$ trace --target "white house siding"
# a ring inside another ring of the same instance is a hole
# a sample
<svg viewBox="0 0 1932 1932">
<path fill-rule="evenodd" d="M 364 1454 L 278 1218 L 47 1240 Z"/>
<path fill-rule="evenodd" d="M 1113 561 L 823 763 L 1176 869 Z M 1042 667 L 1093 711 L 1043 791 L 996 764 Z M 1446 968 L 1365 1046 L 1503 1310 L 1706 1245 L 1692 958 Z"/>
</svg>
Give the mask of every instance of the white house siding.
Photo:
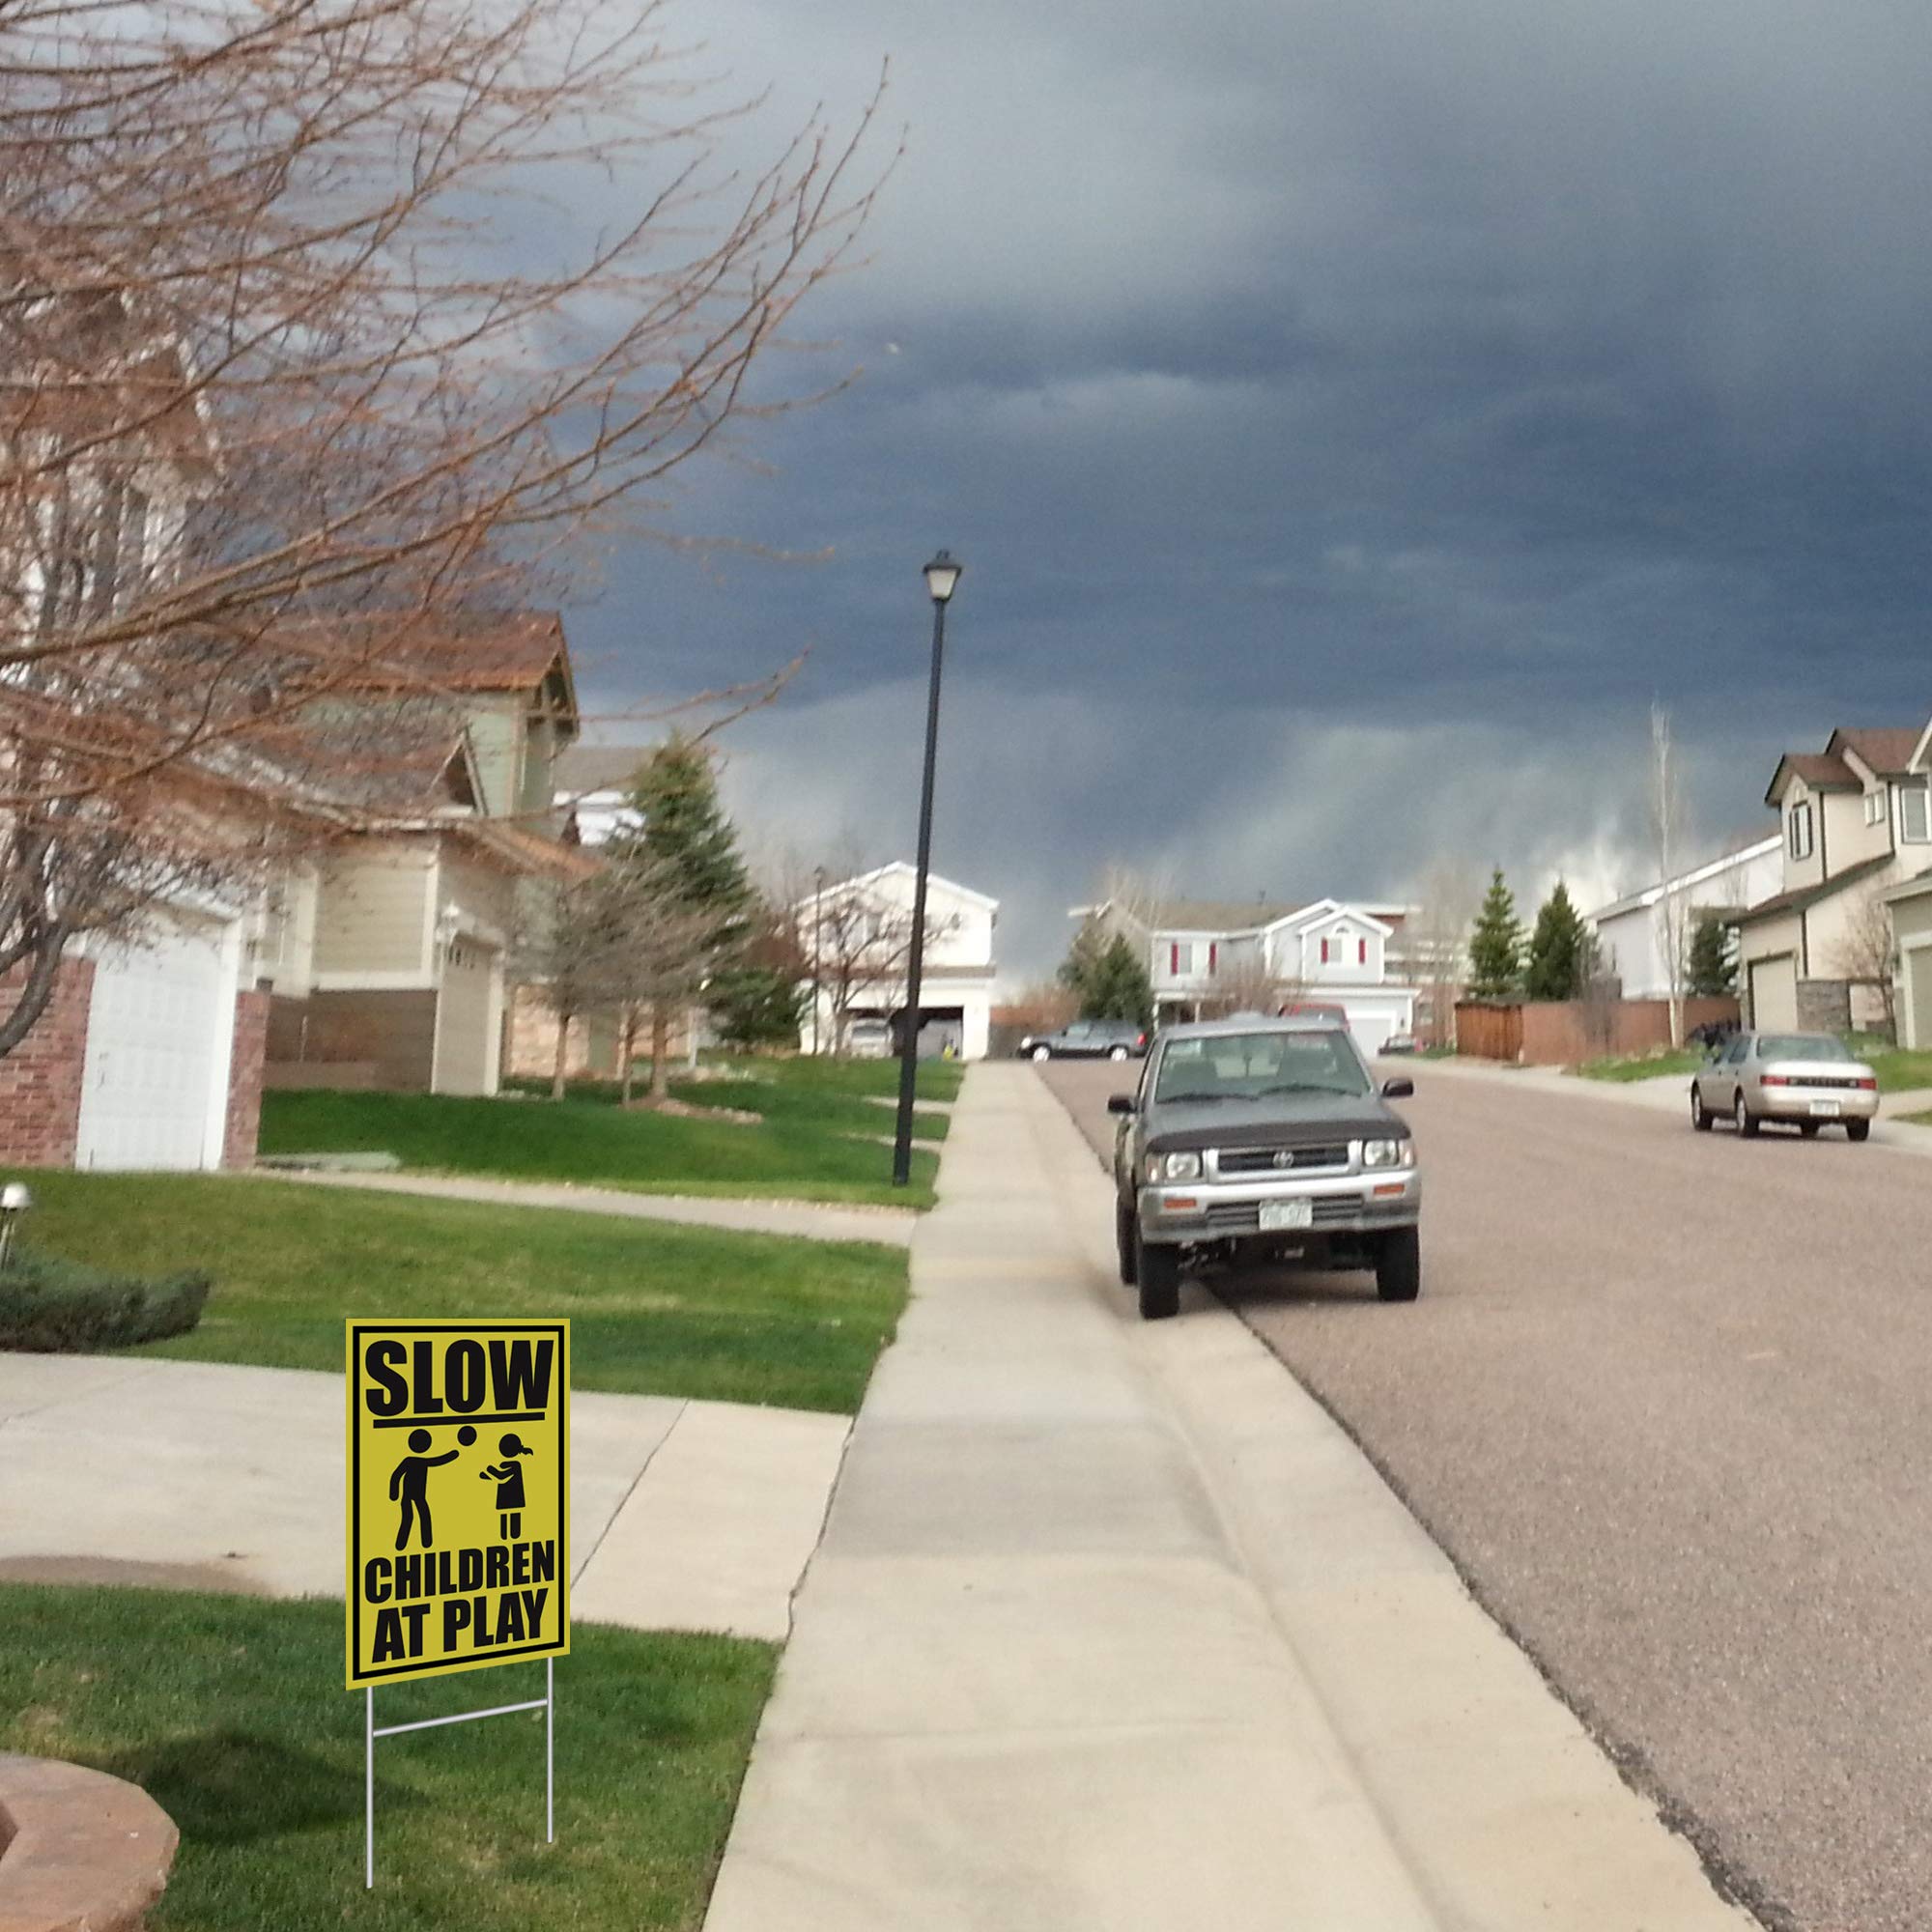
<svg viewBox="0 0 1932 1932">
<path fill-rule="evenodd" d="M 1666 998 L 1669 992 L 1661 889 L 1654 884 L 1586 919 L 1598 938 L 1604 968 L 1620 980 L 1626 998 Z M 1696 908 L 1739 911 L 1776 895 L 1785 885 L 1781 843 L 1774 837 L 1712 866 L 1693 868 L 1676 878 L 1672 897 L 1682 907 L 1687 945 Z"/>
</svg>

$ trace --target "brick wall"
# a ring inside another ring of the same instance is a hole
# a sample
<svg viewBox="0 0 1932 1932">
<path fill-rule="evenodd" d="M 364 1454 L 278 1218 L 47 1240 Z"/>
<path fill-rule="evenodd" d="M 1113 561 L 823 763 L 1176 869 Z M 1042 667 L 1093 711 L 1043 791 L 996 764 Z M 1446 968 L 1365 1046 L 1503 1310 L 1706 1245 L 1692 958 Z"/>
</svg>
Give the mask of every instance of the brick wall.
<svg viewBox="0 0 1932 1932">
<path fill-rule="evenodd" d="M 271 996 L 264 990 L 242 990 L 237 998 L 222 1164 L 227 1168 L 251 1167 L 257 1152 L 264 1073 Z"/>
<path fill-rule="evenodd" d="M 94 965 L 89 959 L 71 959 L 62 962 L 49 1004 L 27 1037 L 0 1062 L 0 1162 L 8 1166 L 70 1166 L 75 1152 Z M 18 987 L 18 972 L 0 981 L 0 1001 L 8 987 Z"/>
</svg>

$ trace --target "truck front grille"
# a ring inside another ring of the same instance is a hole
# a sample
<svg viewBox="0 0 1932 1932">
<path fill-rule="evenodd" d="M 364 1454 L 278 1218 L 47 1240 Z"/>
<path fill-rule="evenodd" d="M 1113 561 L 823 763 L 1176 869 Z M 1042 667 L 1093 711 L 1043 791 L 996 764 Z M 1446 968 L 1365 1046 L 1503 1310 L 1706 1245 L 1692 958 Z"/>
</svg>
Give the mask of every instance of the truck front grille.
<svg viewBox="0 0 1932 1932">
<path fill-rule="evenodd" d="M 1347 1168 L 1350 1151 L 1347 1143 L 1329 1145 L 1282 1149 L 1222 1149 L 1218 1154 L 1218 1171 L 1223 1177 L 1256 1174 Z M 1286 1165 L 1279 1164 L 1281 1155 L 1290 1156 Z"/>
</svg>

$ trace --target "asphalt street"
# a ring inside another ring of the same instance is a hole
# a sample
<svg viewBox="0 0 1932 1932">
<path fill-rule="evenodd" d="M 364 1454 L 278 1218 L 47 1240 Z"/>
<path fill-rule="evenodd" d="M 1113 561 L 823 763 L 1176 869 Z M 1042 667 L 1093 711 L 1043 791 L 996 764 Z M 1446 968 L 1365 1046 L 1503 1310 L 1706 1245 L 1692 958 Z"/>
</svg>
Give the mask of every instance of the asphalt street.
<svg viewBox="0 0 1932 1932">
<path fill-rule="evenodd" d="M 1422 1064 L 1406 1102 L 1425 1166 L 1424 1292 L 1413 1306 L 1381 1306 L 1368 1275 L 1275 1271 L 1221 1280 L 1224 1298 L 1359 1441 L 1484 1602 L 1737 1895 L 1772 1926 L 1812 1932 L 1921 1932 L 1932 1918 L 1932 1164 L 1826 1134 L 1696 1135 L 1680 1116 L 1469 1077 Z M 1139 1067 L 1061 1062 L 1041 1070 L 1098 1150 L 1113 1145 L 1105 1095 L 1131 1083 Z"/>
</svg>

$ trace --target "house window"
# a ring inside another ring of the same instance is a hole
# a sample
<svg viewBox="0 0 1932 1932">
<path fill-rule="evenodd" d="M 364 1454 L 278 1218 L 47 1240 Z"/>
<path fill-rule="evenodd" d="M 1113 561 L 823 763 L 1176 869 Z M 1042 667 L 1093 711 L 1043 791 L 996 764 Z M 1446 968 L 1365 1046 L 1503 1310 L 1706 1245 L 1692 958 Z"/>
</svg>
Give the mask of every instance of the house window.
<svg viewBox="0 0 1932 1932">
<path fill-rule="evenodd" d="M 1170 945 L 1170 976 L 1176 978 L 1191 975 L 1196 969 L 1194 945 L 1188 941 Z"/>
<path fill-rule="evenodd" d="M 1788 815 L 1787 845 L 1788 854 L 1794 860 L 1802 861 L 1809 857 L 1813 848 L 1812 809 L 1807 801 L 1792 806 Z"/>
<path fill-rule="evenodd" d="M 1918 843 L 1932 842 L 1932 796 L 1922 782 L 1899 787 L 1900 816 L 1900 834 L 1902 841 Z"/>
<path fill-rule="evenodd" d="M 1864 823 L 1868 826 L 1875 826 L 1882 822 L 1884 815 L 1884 794 L 1880 791 L 1874 791 L 1863 794 Z"/>
</svg>

